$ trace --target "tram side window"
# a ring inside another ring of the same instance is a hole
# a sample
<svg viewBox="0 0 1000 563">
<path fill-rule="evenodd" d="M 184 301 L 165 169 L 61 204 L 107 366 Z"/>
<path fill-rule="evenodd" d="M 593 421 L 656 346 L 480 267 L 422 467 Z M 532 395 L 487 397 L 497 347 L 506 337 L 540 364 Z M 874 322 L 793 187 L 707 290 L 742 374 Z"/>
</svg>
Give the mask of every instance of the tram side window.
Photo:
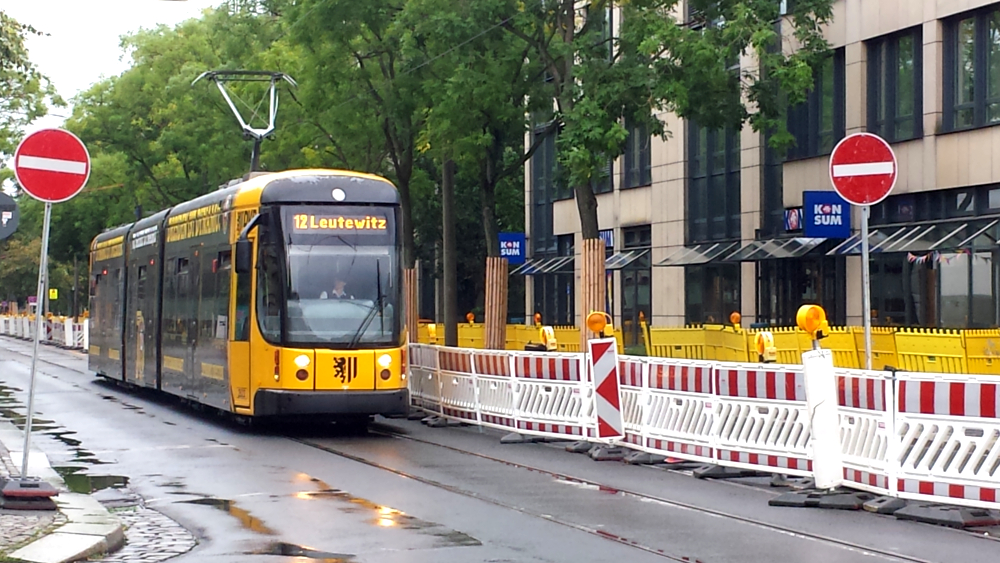
<svg viewBox="0 0 1000 563">
<path fill-rule="evenodd" d="M 229 314 L 229 300 L 231 276 L 232 271 L 231 264 L 231 250 L 220 251 L 215 262 L 216 282 L 215 309 L 215 338 L 221 340 L 226 340 L 228 336 Z"/>
<path fill-rule="evenodd" d="M 251 276 L 248 272 L 236 275 L 236 326 L 234 336 L 234 341 L 248 341 L 249 339 L 251 296 Z"/>
<path fill-rule="evenodd" d="M 145 299 L 145 290 L 147 275 L 146 266 L 139 266 L 137 276 L 137 288 L 136 286 L 137 299 L 141 301 Z"/>
<path fill-rule="evenodd" d="M 267 240 L 262 235 L 259 247 L 257 293 L 257 315 L 262 333 L 267 339 L 277 342 L 280 338 L 280 270 L 278 266 L 278 252 L 275 244 Z"/>
</svg>

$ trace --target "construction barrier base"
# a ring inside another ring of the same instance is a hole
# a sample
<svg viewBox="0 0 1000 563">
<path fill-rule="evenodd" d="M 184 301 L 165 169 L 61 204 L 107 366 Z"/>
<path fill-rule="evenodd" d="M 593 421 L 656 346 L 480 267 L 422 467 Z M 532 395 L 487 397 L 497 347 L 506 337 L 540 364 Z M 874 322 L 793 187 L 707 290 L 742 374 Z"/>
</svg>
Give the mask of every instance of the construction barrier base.
<svg viewBox="0 0 1000 563">
<path fill-rule="evenodd" d="M 699 479 L 722 479 L 752 477 L 760 476 L 763 474 L 754 470 L 714 465 L 704 465 L 693 471 L 693 476 Z"/>
<path fill-rule="evenodd" d="M 907 506 L 908 501 L 893 497 L 881 496 L 868 501 L 862 507 L 864 511 L 886 515 L 893 515 L 894 513 Z"/>
<path fill-rule="evenodd" d="M 940 525 L 960 529 L 974 527 L 986 527 L 1000 525 L 1000 513 L 994 510 L 953 506 L 933 503 L 912 503 L 907 506 L 895 512 L 894 516 L 899 519 Z"/>
<path fill-rule="evenodd" d="M 831 509 L 848 510 L 860 510 L 866 502 L 874 499 L 875 495 L 868 493 L 852 491 L 837 490 L 833 491 L 797 491 L 789 492 L 769 500 L 769 506 Z"/>
</svg>

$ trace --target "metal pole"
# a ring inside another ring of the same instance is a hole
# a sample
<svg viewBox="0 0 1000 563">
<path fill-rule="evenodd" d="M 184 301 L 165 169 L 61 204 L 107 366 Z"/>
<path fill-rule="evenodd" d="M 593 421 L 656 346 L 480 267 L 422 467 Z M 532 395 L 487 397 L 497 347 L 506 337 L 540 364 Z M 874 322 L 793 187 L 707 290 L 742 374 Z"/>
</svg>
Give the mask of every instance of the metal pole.
<svg viewBox="0 0 1000 563">
<path fill-rule="evenodd" d="M 870 209 L 869 204 L 862 206 L 862 227 L 861 231 L 862 241 L 862 273 L 863 295 L 863 317 L 865 340 L 865 347 L 866 369 L 872 370 L 872 358 L 871 351 L 872 347 L 871 330 L 871 311 L 869 237 L 868 233 Z"/>
<path fill-rule="evenodd" d="M 28 464 L 30 448 L 30 440 L 34 407 L 33 403 L 34 397 L 36 373 L 39 345 L 43 328 L 42 317 L 36 307 L 36 322 L 30 376 L 28 406 L 25 428 L 25 435 L 21 473 L 21 479 L 26 479 L 28 475 Z M 52 203 L 45 202 L 39 273 L 38 292 L 39 297 L 44 297 L 47 284 L 47 251 L 49 236 Z"/>
</svg>

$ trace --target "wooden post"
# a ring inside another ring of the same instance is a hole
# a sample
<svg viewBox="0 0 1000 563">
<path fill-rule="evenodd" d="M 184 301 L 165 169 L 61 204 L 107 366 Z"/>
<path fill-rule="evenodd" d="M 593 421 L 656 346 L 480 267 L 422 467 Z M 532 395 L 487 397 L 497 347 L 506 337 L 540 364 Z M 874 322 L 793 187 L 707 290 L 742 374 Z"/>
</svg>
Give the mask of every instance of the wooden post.
<svg viewBox="0 0 1000 563">
<path fill-rule="evenodd" d="M 508 306 L 508 262 L 506 258 L 500 257 L 487 257 L 486 264 L 485 319 L 486 324 L 485 349 L 503 350 L 506 346 L 506 322 Z"/>
<path fill-rule="evenodd" d="M 600 336 L 590 332 L 586 325 L 586 319 L 589 313 L 596 311 L 604 311 L 606 302 L 605 297 L 606 290 L 605 277 L 605 242 L 599 238 L 593 239 L 584 239 L 581 258 L 581 297 L 580 301 L 581 319 L 580 323 L 581 349 L 585 351 L 588 340 Z"/>
<path fill-rule="evenodd" d="M 409 342 L 416 343 L 418 334 L 418 325 L 419 313 L 417 273 L 416 268 L 405 268 L 403 284 L 406 319 L 405 324 Z"/>
</svg>

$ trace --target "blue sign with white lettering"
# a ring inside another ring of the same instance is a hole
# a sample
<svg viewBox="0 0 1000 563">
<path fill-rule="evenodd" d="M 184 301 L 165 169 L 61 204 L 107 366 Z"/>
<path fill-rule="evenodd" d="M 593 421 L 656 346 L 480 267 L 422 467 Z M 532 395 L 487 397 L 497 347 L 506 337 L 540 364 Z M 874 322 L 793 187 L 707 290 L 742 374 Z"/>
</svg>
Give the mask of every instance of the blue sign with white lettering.
<svg viewBox="0 0 1000 563">
<path fill-rule="evenodd" d="M 526 240 L 524 232 L 520 233 L 499 233 L 500 256 L 506 258 L 511 265 L 517 265 L 525 263 L 525 254 Z"/>
<path fill-rule="evenodd" d="M 851 206 L 834 191 L 806 191 L 803 195 L 804 219 L 804 233 L 805 237 L 830 238 L 849 238 L 851 234 L 850 219 Z"/>
</svg>

